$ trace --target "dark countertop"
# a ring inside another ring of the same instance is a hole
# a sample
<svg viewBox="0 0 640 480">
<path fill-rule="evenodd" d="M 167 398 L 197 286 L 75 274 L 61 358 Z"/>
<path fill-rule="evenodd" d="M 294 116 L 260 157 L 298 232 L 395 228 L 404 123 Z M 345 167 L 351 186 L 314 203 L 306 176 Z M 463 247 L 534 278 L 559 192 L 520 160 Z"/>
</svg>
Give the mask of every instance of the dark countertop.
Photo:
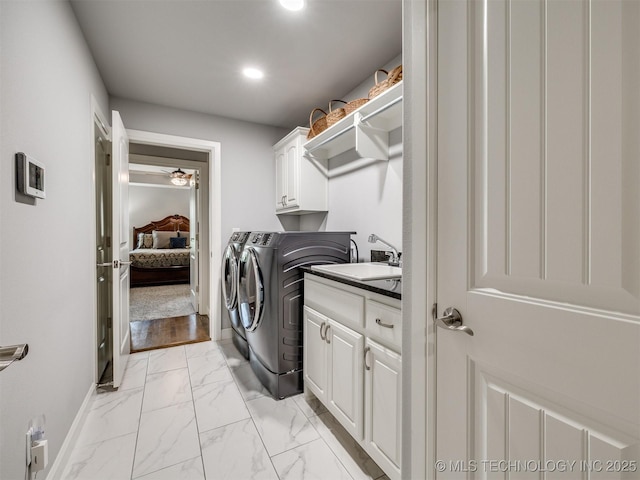
<svg viewBox="0 0 640 480">
<path fill-rule="evenodd" d="M 401 280 L 382 280 L 360 281 L 349 279 L 314 270 L 309 267 L 300 267 L 303 272 L 312 274 L 324 278 L 348 285 L 366 290 L 400 300 L 401 298 L 402 284 Z"/>
</svg>

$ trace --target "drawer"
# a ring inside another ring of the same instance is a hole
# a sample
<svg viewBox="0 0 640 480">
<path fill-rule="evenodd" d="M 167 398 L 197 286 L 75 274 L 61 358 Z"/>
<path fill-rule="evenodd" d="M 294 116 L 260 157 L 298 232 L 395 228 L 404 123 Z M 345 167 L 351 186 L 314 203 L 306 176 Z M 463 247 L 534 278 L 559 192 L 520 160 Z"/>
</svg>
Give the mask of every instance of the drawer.
<svg viewBox="0 0 640 480">
<path fill-rule="evenodd" d="M 366 299 L 366 327 L 367 335 L 377 339 L 382 342 L 395 347 L 400 351 L 401 349 L 402 327 L 402 321 L 401 310 L 370 299 Z"/>
<path fill-rule="evenodd" d="M 304 285 L 304 301 L 305 305 L 330 318 L 352 327 L 357 328 L 362 328 L 364 324 L 364 297 L 329 286 L 312 280 L 306 279 Z"/>
</svg>

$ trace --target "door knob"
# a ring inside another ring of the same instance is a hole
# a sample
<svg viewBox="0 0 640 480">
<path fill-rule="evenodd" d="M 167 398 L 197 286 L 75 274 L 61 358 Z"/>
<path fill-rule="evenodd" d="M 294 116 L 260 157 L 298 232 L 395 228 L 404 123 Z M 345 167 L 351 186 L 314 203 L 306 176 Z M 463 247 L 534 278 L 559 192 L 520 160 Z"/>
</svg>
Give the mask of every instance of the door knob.
<svg viewBox="0 0 640 480">
<path fill-rule="evenodd" d="M 443 311 L 443 317 L 435 318 L 435 322 L 436 326 L 450 330 L 463 332 L 471 336 L 475 335 L 474 334 L 473 330 L 467 326 L 464 326 L 462 317 L 459 311 L 453 307 L 449 307 Z M 435 317 L 435 310 L 434 315 Z"/>
</svg>

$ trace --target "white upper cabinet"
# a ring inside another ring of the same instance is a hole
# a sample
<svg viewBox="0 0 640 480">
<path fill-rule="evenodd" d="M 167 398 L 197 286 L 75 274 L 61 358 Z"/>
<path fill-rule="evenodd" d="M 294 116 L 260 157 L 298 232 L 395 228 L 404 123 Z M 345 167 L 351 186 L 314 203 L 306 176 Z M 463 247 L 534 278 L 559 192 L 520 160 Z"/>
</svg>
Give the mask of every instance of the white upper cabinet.
<svg viewBox="0 0 640 480">
<path fill-rule="evenodd" d="M 275 199 L 276 213 L 291 214 L 302 214 L 315 212 L 328 211 L 328 188 L 326 174 L 326 162 L 311 160 L 303 157 L 303 144 L 306 140 L 308 129 L 299 126 L 274 146 L 276 178 L 276 195 Z"/>
</svg>

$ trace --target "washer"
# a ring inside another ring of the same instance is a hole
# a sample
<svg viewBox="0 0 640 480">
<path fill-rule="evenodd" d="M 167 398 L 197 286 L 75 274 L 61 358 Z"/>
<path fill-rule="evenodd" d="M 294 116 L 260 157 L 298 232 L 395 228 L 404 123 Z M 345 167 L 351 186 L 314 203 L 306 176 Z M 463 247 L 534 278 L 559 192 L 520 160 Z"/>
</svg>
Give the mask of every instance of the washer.
<svg viewBox="0 0 640 480">
<path fill-rule="evenodd" d="M 240 257 L 245 244 L 250 235 L 250 232 L 234 232 L 230 238 L 223 255 L 222 266 L 222 288 L 225 306 L 232 328 L 232 340 L 237 349 L 245 358 L 249 359 L 249 349 L 246 338 L 246 333 L 239 316 L 237 297 L 238 277 L 238 266 Z"/>
<path fill-rule="evenodd" d="M 300 267 L 318 264 L 345 263 L 349 261 L 351 232 L 253 232 L 246 243 L 239 262 L 238 305 L 241 320 L 246 332 L 246 337 L 249 347 L 249 360 L 254 372 L 275 399 L 280 399 L 303 391 L 303 337 L 302 326 L 303 290 L 303 273 Z"/>
</svg>

